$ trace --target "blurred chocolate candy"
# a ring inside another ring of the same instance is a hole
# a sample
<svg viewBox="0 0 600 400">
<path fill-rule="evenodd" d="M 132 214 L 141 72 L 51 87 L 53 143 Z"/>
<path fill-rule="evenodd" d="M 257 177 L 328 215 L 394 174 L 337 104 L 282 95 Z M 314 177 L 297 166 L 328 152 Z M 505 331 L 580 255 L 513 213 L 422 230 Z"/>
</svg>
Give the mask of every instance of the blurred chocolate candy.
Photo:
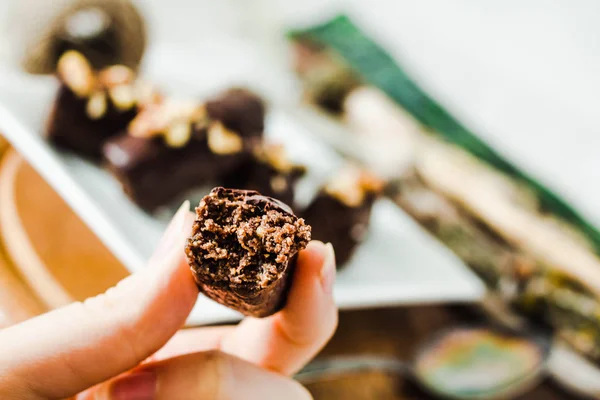
<svg viewBox="0 0 600 400">
<path fill-rule="evenodd" d="M 130 0 L 19 0 L 14 2 L 9 27 L 11 46 L 19 66 L 29 73 L 40 74 L 54 74 L 59 58 L 68 50 L 76 50 L 85 56 L 96 69 L 118 64 L 124 65 L 136 70 L 140 63 L 145 50 L 147 39 L 146 25 L 142 16 Z"/>
</svg>

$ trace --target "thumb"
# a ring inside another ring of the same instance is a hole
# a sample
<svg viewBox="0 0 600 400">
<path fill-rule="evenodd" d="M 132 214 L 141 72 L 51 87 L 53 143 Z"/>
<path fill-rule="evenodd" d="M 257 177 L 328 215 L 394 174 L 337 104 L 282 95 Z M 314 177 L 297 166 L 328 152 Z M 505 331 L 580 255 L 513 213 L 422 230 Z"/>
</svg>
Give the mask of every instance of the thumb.
<svg viewBox="0 0 600 400">
<path fill-rule="evenodd" d="M 183 251 L 186 234 L 192 224 L 189 218 L 189 203 L 186 202 L 173 219 L 149 265 L 141 271 L 129 277 L 102 295 L 51 312 L 0 332 L 0 398 L 17 398 L 40 399 L 69 397 L 87 388 L 133 368 L 165 344 L 184 323 L 195 302 L 198 292 L 188 266 L 183 257 Z"/>
<path fill-rule="evenodd" d="M 196 353 L 145 365 L 133 372 L 106 383 L 78 398 L 80 400 L 165 400 L 229 399 L 258 400 L 269 399 L 308 400 L 312 397 L 300 384 L 289 378 L 262 369 L 238 358 L 216 351 Z"/>
</svg>

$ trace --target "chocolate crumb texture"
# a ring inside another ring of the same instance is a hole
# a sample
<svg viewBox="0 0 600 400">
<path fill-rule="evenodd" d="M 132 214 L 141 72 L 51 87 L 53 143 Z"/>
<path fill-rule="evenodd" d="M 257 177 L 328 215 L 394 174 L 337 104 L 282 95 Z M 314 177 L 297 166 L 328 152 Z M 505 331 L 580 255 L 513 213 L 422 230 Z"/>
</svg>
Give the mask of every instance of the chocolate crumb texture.
<svg viewBox="0 0 600 400">
<path fill-rule="evenodd" d="M 296 217 L 287 205 L 275 199 L 250 190 L 228 189 L 218 187 L 202 200 L 196 210 L 196 218 L 191 235 L 187 242 L 186 253 L 190 267 L 201 292 L 212 299 L 244 314 L 256 317 L 265 317 L 279 311 L 285 304 L 297 258 L 298 252 L 306 247 L 311 237 L 311 227 L 301 218 Z"/>
</svg>

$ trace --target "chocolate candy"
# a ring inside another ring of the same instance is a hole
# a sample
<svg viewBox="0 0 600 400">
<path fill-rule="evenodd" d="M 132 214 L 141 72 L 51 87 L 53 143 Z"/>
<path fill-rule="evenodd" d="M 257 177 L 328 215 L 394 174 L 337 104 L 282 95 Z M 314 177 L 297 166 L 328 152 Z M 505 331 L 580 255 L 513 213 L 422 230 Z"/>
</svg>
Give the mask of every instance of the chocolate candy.
<svg viewBox="0 0 600 400">
<path fill-rule="evenodd" d="M 209 298 L 249 316 L 266 317 L 280 310 L 285 304 L 297 258 L 298 252 L 306 247 L 310 239 L 311 229 L 302 219 L 295 216 L 287 205 L 275 199 L 264 196 L 255 191 L 230 189 L 218 187 L 202 200 L 196 210 L 197 217 L 186 247 L 186 254 L 199 289 Z"/>
<path fill-rule="evenodd" d="M 53 144 L 95 161 L 101 160 L 103 145 L 105 141 L 123 131 L 138 113 L 138 108 L 142 103 L 152 100 L 153 92 L 151 88 L 142 87 L 142 83 L 135 80 L 135 75 L 128 67 L 117 65 L 98 71 L 93 70 L 90 64 L 79 52 L 68 51 L 60 59 L 58 65 L 58 73 L 61 83 L 47 126 L 46 136 Z"/>
<path fill-rule="evenodd" d="M 251 152 L 262 135 L 264 112 L 261 100 L 245 91 L 231 90 L 205 104 L 200 104 L 168 100 L 145 107 L 131 123 L 126 133 L 107 142 L 104 151 L 107 167 L 121 183 L 130 198 L 149 213 L 169 204 L 187 191 L 221 181 L 222 177 L 229 175 L 251 157 Z M 241 131 L 233 131 L 231 127 L 237 127 Z"/>
<path fill-rule="evenodd" d="M 255 190 L 267 196 L 275 197 L 287 204 L 293 204 L 294 200 L 294 188 L 296 181 L 305 174 L 305 167 L 293 164 L 288 159 L 283 146 L 262 144 L 254 149 L 252 156 L 231 174 L 225 177 L 223 183 L 224 187 L 233 187 L 243 189 Z"/>
<path fill-rule="evenodd" d="M 348 167 L 341 171 L 328 182 L 302 214 L 305 219 L 312 227 L 312 237 L 317 240 L 331 243 L 335 250 L 338 269 L 348 262 L 357 246 L 364 240 L 370 221 L 371 211 L 374 203 L 383 189 L 383 184 L 380 180 L 369 174 L 356 168 Z"/>
</svg>

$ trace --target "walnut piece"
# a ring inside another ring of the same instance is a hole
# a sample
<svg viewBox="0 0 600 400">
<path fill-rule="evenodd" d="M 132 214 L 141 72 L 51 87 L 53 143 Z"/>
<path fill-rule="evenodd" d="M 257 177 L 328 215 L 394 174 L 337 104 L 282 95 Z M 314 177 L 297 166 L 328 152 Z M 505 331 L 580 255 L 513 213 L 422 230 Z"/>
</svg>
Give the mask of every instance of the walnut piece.
<svg viewBox="0 0 600 400">
<path fill-rule="evenodd" d="M 256 157 L 260 160 L 269 164 L 276 170 L 280 172 L 285 173 L 290 172 L 294 167 L 288 157 L 284 146 L 280 144 L 264 144 L 255 149 L 254 153 Z"/>
<path fill-rule="evenodd" d="M 109 88 L 115 87 L 115 86 L 131 84 L 135 81 L 135 75 L 134 71 L 127 67 L 123 65 L 114 65 L 104 69 L 98 74 L 98 78 L 100 82 L 104 87 Z"/>
<path fill-rule="evenodd" d="M 189 141 L 191 137 L 192 128 L 189 121 L 178 121 L 173 124 L 169 126 L 164 134 L 166 144 L 170 147 L 175 148 L 180 148 L 185 146 Z"/>
<path fill-rule="evenodd" d="M 109 89 L 110 98 L 117 109 L 121 111 L 126 111 L 132 109 L 136 103 L 136 100 L 133 86 L 128 84 L 124 84 L 113 87 Z"/>
<path fill-rule="evenodd" d="M 198 111 L 199 106 L 192 102 L 183 102 L 172 100 L 165 100 L 164 102 L 147 104 L 139 113 L 129 125 L 128 132 L 132 137 L 149 138 L 165 133 L 170 126 L 178 121 L 186 121 L 191 122 Z"/>
<path fill-rule="evenodd" d="M 89 96 L 92 92 L 96 84 L 96 80 L 94 72 L 91 65 L 81 53 L 71 50 L 64 53 L 58 61 L 57 70 L 59 76 L 66 86 L 70 89 L 79 97 L 84 98 Z"/>
<path fill-rule="evenodd" d="M 225 127 L 220 121 L 212 123 L 208 130 L 208 144 L 209 148 L 214 154 L 225 155 L 234 154 L 240 152 L 243 147 L 243 142 L 241 136 Z"/>
<path fill-rule="evenodd" d="M 137 80 L 134 85 L 134 89 L 135 97 L 139 106 L 143 106 L 160 103 L 162 101 L 162 97 L 154 85 L 146 81 L 141 80 Z"/>
<path fill-rule="evenodd" d="M 355 167 L 347 166 L 336 175 L 325 187 L 325 191 L 349 207 L 357 207 L 363 204 L 368 193 L 376 193 L 382 190 L 384 184 L 380 179 L 365 171 Z"/>
<path fill-rule="evenodd" d="M 89 98 L 86 105 L 86 112 L 89 117 L 94 120 L 102 118 L 105 114 L 107 110 L 107 100 L 105 92 L 101 91 L 95 91 Z"/>
</svg>

